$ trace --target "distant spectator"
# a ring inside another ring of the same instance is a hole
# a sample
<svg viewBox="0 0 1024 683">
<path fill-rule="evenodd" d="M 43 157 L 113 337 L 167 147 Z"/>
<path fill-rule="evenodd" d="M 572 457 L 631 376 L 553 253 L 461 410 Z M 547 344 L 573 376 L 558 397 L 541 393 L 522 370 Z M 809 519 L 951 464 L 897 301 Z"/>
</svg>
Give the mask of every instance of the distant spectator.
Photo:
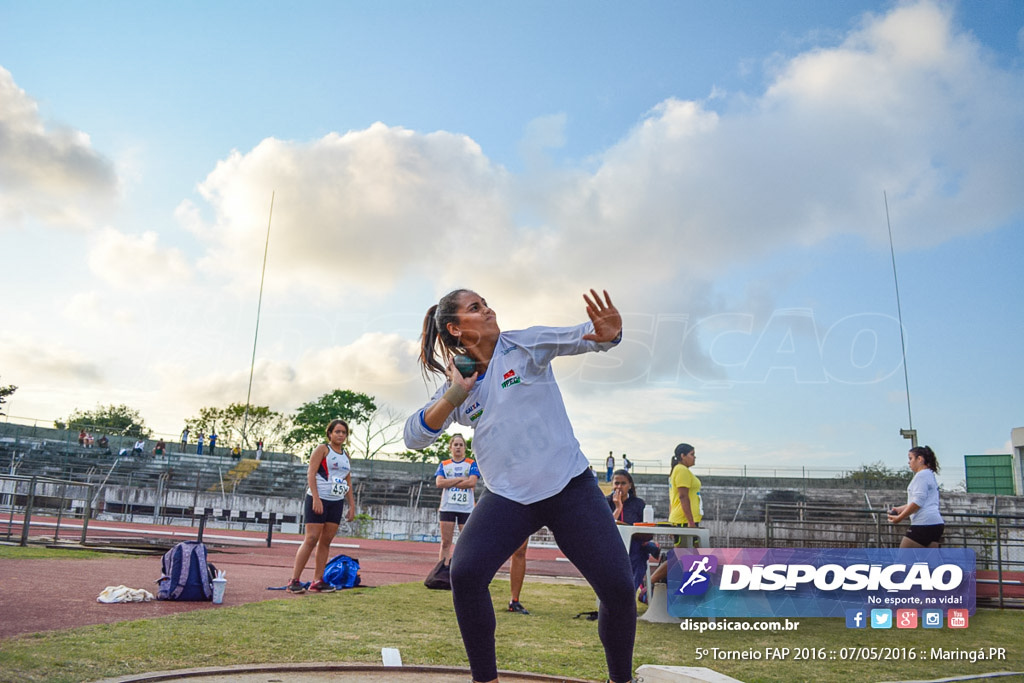
<svg viewBox="0 0 1024 683">
<path fill-rule="evenodd" d="M 211 456 L 215 456 L 215 451 L 216 441 L 218 437 L 214 429 L 209 435 L 209 453 Z"/>
<path fill-rule="evenodd" d="M 161 439 L 155 444 L 154 453 L 155 456 L 164 456 L 166 449 L 166 443 Z"/>
<path fill-rule="evenodd" d="M 612 482 L 613 472 L 615 468 L 615 459 L 611 451 L 609 451 L 609 454 L 606 460 L 606 482 Z"/>
<path fill-rule="evenodd" d="M 86 448 L 92 448 L 94 444 L 94 438 L 91 433 L 87 432 L 85 434 L 85 444 L 84 444 Z"/>
<path fill-rule="evenodd" d="M 627 472 L 631 471 L 633 467 L 633 463 L 628 458 L 625 452 L 622 456 L 623 463 L 623 467 Z"/>
<path fill-rule="evenodd" d="M 258 439 L 256 446 L 256 450 L 255 457 L 257 461 L 261 460 L 263 453 L 263 439 Z"/>
<path fill-rule="evenodd" d="M 141 456 L 145 451 L 146 443 L 146 439 L 140 439 L 136 441 L 136 442 L 132 451 L 132 456 Z"/>
<path fill-rule="evenodd" d="M 241 460 L 241 448 L 237 445 L 231 449 L 231 457 L 235 460 Z"/>
<path fill-rule="evenodd" d="M 197 441 L 196 454 L 199 455 L 203 455 L 203 448 L 205 436 L 203 432 L 200 430 Z"/>
<path fill-rule="evenodd" d="M 181 452 L 184 453 L 187 447 L 188 440 L 189 434 L 189 429 L 187 425 L 183 428 L 180 439 L 181 445 Z"/>
<path fill-rule="evenodd" d="M 643 521 L 645 501 L 638 496 L 632 476 L 624 468 L 613 472 L 613 492 L 606 498 L 617 524 L 632 525 Z M 648 561 L 650 557 L 658 557 L 661 551 L 653 542 L 653 537 L 648 534 L 633 534 L 630 539 L 629 552 L 634 588 L 639 588 L 645 584 Z"/>
<path fill-rule="evenodd" d="M 98 441 L 98 448 L 109 450 L 109 441 L 107 436 L 103 434 Z"/>
<path fill-rule="evenodd" d="M 84 429 L 81 429 L 78 436 L 78 441 L 79 445 L 84 447 L 85 443 L 85 441 L 86 433 Z"/>
</svg>

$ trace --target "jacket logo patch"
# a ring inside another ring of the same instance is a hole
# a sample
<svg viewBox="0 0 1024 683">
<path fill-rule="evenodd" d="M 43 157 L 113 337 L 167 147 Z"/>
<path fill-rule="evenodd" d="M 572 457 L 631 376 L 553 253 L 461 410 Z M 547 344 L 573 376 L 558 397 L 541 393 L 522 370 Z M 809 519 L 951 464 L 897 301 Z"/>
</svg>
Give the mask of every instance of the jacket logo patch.
<svg viewBox="0 0 1024 683">
<path fill-rule="evenodd" d="M 520 383 L 520 377 L 516 375 L 515 370 L 513 369 L 506 372 L 503 376 L 504 381 L 500 384 L 502 388 L 506 388 L 512 385 Z"/>
</svg>

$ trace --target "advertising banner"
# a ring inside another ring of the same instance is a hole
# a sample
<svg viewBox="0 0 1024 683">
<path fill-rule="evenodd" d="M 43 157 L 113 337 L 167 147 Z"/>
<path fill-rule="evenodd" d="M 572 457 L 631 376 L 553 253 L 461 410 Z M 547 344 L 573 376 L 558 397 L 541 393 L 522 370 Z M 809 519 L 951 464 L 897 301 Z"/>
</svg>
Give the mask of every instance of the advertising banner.
<svg viewBox="0 0 1024 683">
<path fill-rule="evenodd" d="M 684 549 L 673 549 L 668 556 L 668 613 L 676 617 L 845 617 L 849 614 L 910 609 L 957 610 L 973 616 L 976 602 L 975 584 L 976 571 L 974 550 L 960 548 L 918 549 L 875 548 L 843 549 Z"/>
</svg>

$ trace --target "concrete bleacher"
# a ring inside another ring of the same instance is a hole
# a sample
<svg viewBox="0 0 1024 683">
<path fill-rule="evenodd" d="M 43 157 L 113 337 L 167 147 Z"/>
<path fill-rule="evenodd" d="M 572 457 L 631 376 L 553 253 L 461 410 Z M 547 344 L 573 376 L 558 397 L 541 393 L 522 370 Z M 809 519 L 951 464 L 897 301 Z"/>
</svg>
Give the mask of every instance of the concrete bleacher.
<svg viewBox="0 0 1024 683">
<path fill-rule="evenodd" d="M 307 468 L 305 464 L 264 461 L 260 461 L 259 466 L 251 470 L 248 475 L 238 483 L 234 492 L 245 495 L 260 495 L 288 497 L 301 495 L 307 486 L 306 477 Z"/>
<path fill-rule="evenodd" d="M 34 476 L 100 485 L 156 489 L 160 484 L 166 490 L 218 492 L 254 497 L 300 498 L 307 486 L 307 467 L 304 463 L 245 459 L 238 461 L 227 455 L 199 455 L 171 452 L 162 456 L 117 454 L 110 449 L 87 448 L 65 442 L 23 441 L 16 444 L 0 441 L 0 464 L 7 470 L 26 477 Z M 354 494 L 360 506 L 369 505 L 381 506 L 390 505 L 435 508 L 439 505 L 441 492 L 434 485 L 434 465 L 364 461 L 354 460 L 353 465 Z"/>
<path fill-rule="evenodd" d="M 161 456 L 118 454 L 111 449 L 85 448 L 74 444 L 43 442 L 0 443 L 0 461 L 7 471 L 26 477 L 38 476 L 77 482 L 138 487 L 155 487 L 162 478 L 166 489 L 205 490 L 211 487 L 220 487 L 224 474 L 232 469 L 234 463 L 230 458 L 219 456 L 202 456 L 174 453 Z"/>
<path fill-rule="evenodd" d="M 172 452 L 161 456 L 119 456 L 111 449 L 85 448 L 73 443 L 43 439 L 11 441 L 0 437 L 0 469 L 24 476 L 36 476 L 85 483 L 169 490 L 215 492 L 245 496 L 301 499 L 306 486 L 306 465 L 297 461 L 232 459 L 228 454 L 214 456 Z M 706 476 L 703 487 L 705 521 L 721 525 L 764 522 L 769 505 L 786 503 L 790 508 L 772 507 L 773 519 L 802 516 L 801 508 L 816 508 L 814 517 L 839 522 L 860 510 L 881 510 L 902 502 L 906 492 L 892 489 L 868 490 L 858 487 L 836 488 L 833 481 L 737 479 Z M 442 492 L 434 485 L 435 463 L 356 459 L 352 461 L 354 493 L 359 506 L 393 506 L 437 509 Z M 1024 498 L 943 492 L 943 511 L 1024 514 Z M 637 494 L 654 507 L 656 520 L 668 519 L 669 493 L 666 476 L 637 475 Z M 484 493 L 483 483 L 477 489 L 478 497 Z"/>
</svg>

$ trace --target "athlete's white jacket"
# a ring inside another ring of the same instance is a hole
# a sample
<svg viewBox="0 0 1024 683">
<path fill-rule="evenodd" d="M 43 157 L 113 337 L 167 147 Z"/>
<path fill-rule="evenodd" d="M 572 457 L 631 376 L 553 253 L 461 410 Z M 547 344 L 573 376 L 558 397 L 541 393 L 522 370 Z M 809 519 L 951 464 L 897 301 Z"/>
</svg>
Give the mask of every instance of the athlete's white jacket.
<svg viewBox="0 0 1024 683">
<path fill-rule="evenodd" d="M 486 374 L 478 378 L 467 399 L 448 417 L 440 430 L 433 431 L 423 422 L 423 412 L 450 387 L 448 382 L 441 386 L 426 406 L 408 418 L 403 432 L 407 448 L 418 449 L 428 446 L 454 421 L 474 428 L 473 450 L 486 487 L 491 491 L 522 504 L 528 504 L 547 498 L 561 491 L 571 478 L 588 470 L 589 463 L 573 433 L 550 363 L 557 356 L 609 350 L 616 342 L 598 343 L 581 338 L 594 330 L 591 322 L 567 328 L 535 327 L 524 330 L 501 332 Z"/>
</svg>

